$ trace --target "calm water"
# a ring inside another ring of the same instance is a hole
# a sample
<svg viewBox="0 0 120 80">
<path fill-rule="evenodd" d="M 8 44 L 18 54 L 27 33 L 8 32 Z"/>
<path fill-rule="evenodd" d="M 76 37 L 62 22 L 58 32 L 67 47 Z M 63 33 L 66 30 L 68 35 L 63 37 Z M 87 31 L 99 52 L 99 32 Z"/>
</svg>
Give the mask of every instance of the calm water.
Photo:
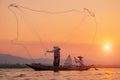
<svg viewBox="0 0 120 80">
<path fill-rule="evenodd" d="M 99 70 L 97 71 L 93 70 L 95 69 L 91 69 L 88 71 L 62 71 L 58 72 L 48 71 L 35 71 L 31 69 L 27 68 L 25 69 L 0 69 L 0 80 L 120 80 L 120 68 L 99 68 Z"/>
</svg>

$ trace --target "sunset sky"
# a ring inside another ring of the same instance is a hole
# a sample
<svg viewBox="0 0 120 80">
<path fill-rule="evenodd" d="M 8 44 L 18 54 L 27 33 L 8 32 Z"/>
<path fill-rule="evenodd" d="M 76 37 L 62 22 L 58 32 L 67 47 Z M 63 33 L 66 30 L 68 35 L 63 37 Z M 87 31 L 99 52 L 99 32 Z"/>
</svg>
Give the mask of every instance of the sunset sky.
<svg viewBox="0 0 120 80">
<path fill-rule="evenodd" d="M 98 64 L 120 64 L 119 60 L 120 52 L 119 48 L 120 48 L 120 16 L 120 1 L 118 0 L 0 0 L 0 32 L 0 53 L 9 54 L 24 57 L 30 58 L 29 55 L 30 54 L 33 58 L 43 58 L 41 57 L 48 58 L 52 58 L 53 54 L 49 54 L 46 56 L 44 56 L 45 51 L 48 49 L 52 49 L 53 46 L 56 45 L 61 47 L 61 58 L 66 58 L 67 54 L 71 54 L 72 57 L 80 55 L 84 57 L 86 60 L 90 60 L 95 62 Z M 83 11 L 83 7 L 88 9 L 93 13 L 95 14 L 95 17 L 91 16 L 90 15 L 89 13 L 85 12 L 85 15 L 83 12 L 79 13 L 75 11 L 61 14 L 49 14 L 31 11 L 26 9 L 20 8 L 10 7 L 10 9 L 16 13 L 18 20 L 19 28 L 18 32 L 19 36 L 18 35 L 18 40 L 15 40 L 17 36 L 17 32 L 16 19 L 14 15 L 8 8 L 8 6 L 13 3 L 33 9 L 38 10 L 44 10 L 53 12 L 57 12 L 75 9 L 78 10 Z M 24 45 L 27 49 L 24 48 L 21 44 L 25 44 Z M 95 36 L 96 28 L 97 28 L 96 38 Z M 14 40 L 14 43 L 11 43 L 11 40 Z M 29 51 L 28 55 L 27 50 Z M 95 38 L 94 40 L 92 39 Z"/>
</svg>

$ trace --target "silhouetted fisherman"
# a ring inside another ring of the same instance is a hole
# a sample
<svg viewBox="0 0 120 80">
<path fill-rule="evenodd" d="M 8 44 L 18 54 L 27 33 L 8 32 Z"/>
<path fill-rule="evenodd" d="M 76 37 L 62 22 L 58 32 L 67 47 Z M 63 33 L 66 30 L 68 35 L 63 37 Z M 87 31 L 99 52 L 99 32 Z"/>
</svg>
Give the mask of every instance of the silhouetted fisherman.
<svg viewBox="0 0 120 80">
<path fill-rule="evenodd" d="M 76 63 L 79 63 L 81 67 L 84 67 L 85 66 L 83 62 L 83 57 L 82 56 L 78 56 L 79 60 L 78 61 L 76 57 L 74 57 Z"/>
<path fill-rule="evenodd" d="M 52 53 L 54 52 L 54 59 L 53 63 L 54 69 L 55 72 L 59 71 L 60 58 L 60 48 L 57 46 L 52 47 L 55 49 L 52 50 L 48 50 L 45 52 Z"/>
<path fill-rule="evenodd" d="M 94 70 L 99 70 L 93 65 L 85 66 L 83 62 L 83 57 L 82 56 L 78 56 L 79 60 L 75 57 L 74 58 L 76 63 L 79 63 L 80 68 L 81 67 L 85 67 L 83 68 L 88 67 L 96 69 Z"/>
</svg>

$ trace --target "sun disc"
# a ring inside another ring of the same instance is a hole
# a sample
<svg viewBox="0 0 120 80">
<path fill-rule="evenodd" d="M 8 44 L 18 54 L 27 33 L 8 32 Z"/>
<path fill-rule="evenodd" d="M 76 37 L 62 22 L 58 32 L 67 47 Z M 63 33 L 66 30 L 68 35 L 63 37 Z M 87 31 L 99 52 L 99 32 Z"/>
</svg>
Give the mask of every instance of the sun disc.
<svg viewBox="0 0 120 80">
<path fill-rule="evenodd" d="M 110 50 L 110 45 L 105 45 L 105 49 L 107 50 Z"/>
</svg>

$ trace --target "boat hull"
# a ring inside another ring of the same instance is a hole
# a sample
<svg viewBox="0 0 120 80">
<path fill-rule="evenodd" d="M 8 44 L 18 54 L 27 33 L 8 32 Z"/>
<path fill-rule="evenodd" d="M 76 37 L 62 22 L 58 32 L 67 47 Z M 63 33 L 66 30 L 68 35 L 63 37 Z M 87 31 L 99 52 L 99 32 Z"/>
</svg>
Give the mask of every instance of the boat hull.
<svg viewBox="0 0 120 80">
<path fill-rule="evenodd" d="M 27 66 L 35 70 L 36 71 L 46 71 L 53 70 L 56 69 L 52 66 L 45 65 L 39 64 L 26 64 Z M 69 71 L 73 70 L 82 71 L 88 70 L 92 67 L 88 66 L 81 67 L 79 66 L 74 66 L 70 67 L 60 66 L 59 69 L 61 71 Z"/>
</svg>

